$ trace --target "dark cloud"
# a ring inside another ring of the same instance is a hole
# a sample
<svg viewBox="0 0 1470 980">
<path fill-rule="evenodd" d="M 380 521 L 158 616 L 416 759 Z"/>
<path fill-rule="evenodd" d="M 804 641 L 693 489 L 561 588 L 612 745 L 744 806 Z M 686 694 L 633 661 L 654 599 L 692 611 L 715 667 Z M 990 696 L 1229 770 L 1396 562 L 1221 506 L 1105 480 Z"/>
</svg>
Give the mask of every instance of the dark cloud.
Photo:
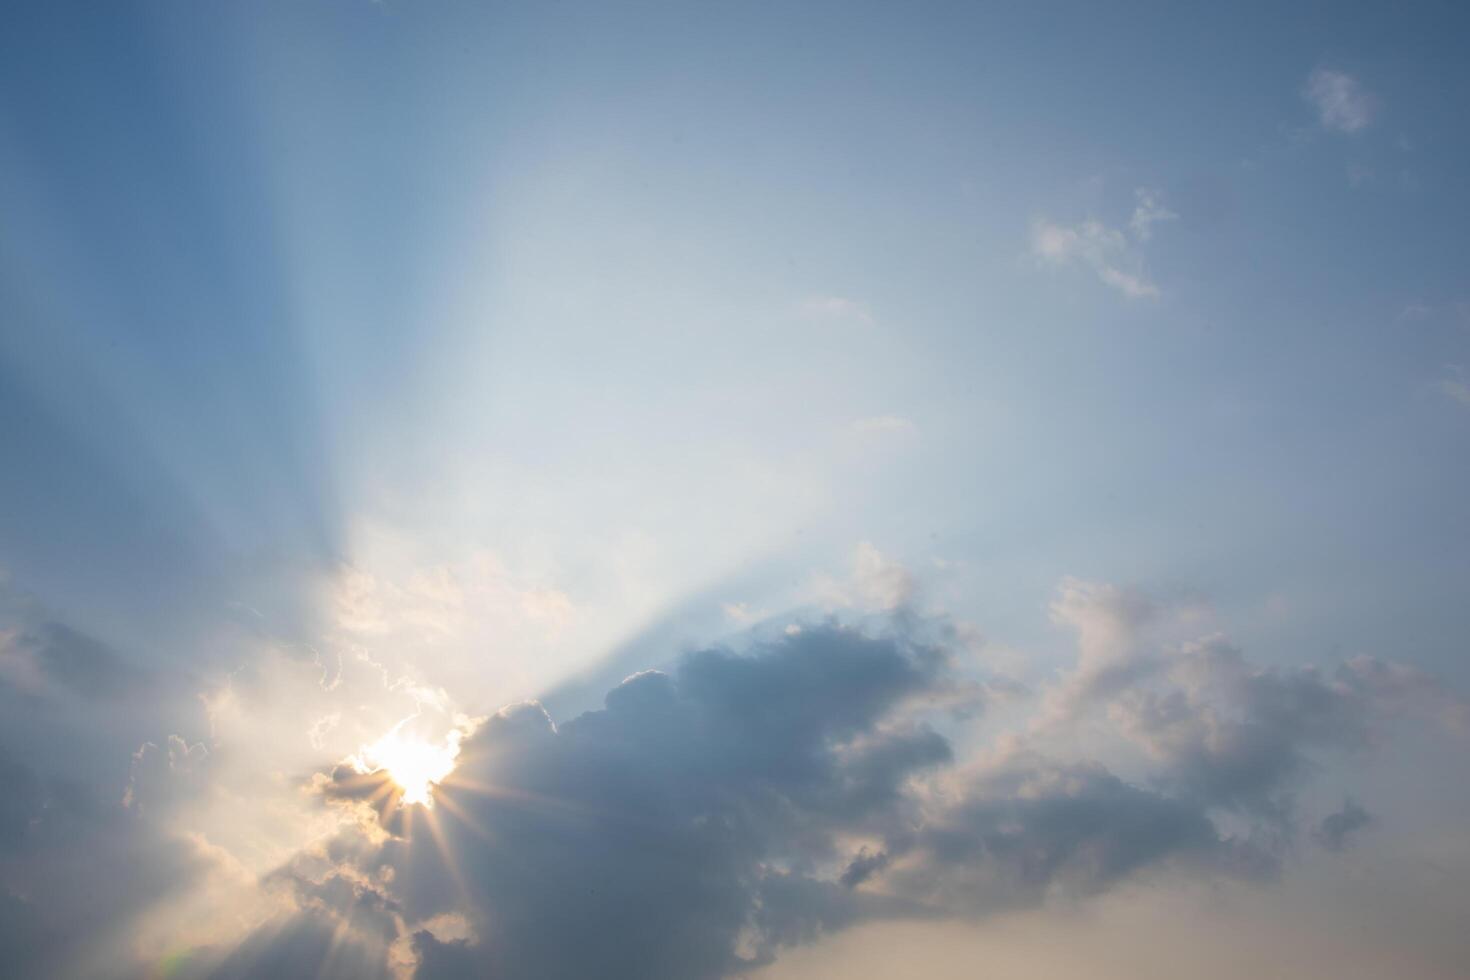
<svg viewBox="0 0 1470 980">
<path fill-rule="evenodd" d="M 537 703 L 505 708 L 465 742 L 457 769 L 438 790 L 433 813 L 388 804 L 380 780 L 340 768 L 320 783 L 326 797 L 353 805 L 369 803 L 394 837 L 382 845 L 345 847 L 336 867 L 354 889 L 371 888 L 400 916 L 421 976 L 723 977 L 768 961 L 780 950 L 871 919 L 979 914 L 1037 903 L 1059 887 L 1090 894 L 1145 868 L 1177 863 L 1224 873 L 1254 873 L 1270 866 L 1270 857 L 1221 834 L 1198 803 L 1130 785 L 1097 764 L 1065 766 L 1022 752 L 948 789 L 918 792 L 914 780 L 954 761 L 948 739 L 922 722 L 926 711 L 947 706 L 952 666 L 945 652 L 898 635 L 879 638 L 831 625 L 782 636 L 743 654 L 717 648 L 686 655 L 671 672 L 636 673 L 606 695 L 604 707 L 556 726 Z M 450 914 L 465 915 L 471 937 L 443 935 L 414 925 Z M 361 923 L 313 898 L 304 901 L 302 916 L 334 914 L 360 934 Z M 298 943 L 300 932 L 276 929 Z"/>
<path fill-rule="evenodd" d="M 0 794 L 0 854 L 19 847 L 41 814 L 44 801 L 41 783 L 31 768 L 13 759 L 0 746 L 0 785 L 5 789 Z"/>
<path fill-rule="evenodd" d="M 812 876 L 812 869 L 841 859 L 841 834 L 874 833 L 900 824 L 908 802 L 899 787 L 912 775 L 949 758 L 948 745 L 939 735 L 895 718 L 904 703 L 940 686 L 943 657 L 933 650 L 835 628 L 806 631 L 746 657 L 719 649 L 684 657 L 673 674 L 636 674 L 608 694 L 605 708 L 556 727 L 536 705 L 519 706 L 494 717 L 465 747 L 455 776 L 445 786 L 436 817 L 478 917 L 474 950 L 492 976 L 719 976 L 766 959 L 777 945 L 861 918 L 868 900 Z M 424 916 L 453 908 L 431 835 L 419 835 L 392 859 L 406 905 Z M 813 905 L 795 897 L 810 885 L 825 897 Z"/>
<path fill-rule="evenodd" d="M 317 797 L 354 819 L 262 880 L 280 913 L 231 946 L 196 950 L 180 976 L 237 978 L 263 976 L 375 977 L 415 969 L 419 977 L 723 977 L 757 968 L 786 949 L 871 920 L 982 916 L 1102 892 L 1142 872 L 1268 877 L 1291 839 L 1292 798 L 1323 752 L 1357 752 L 1373 744 L 1386 718 L 1426 712 L 1450 726 L 1462 723 L 1464 706 L 1423 673 L 1363 657 L 1331 670 L 1257 668 L 1221 636 L 1153 651 L 1138 633 L 1147 608 L 1108 593 L 1082 596 L 1073 612 L 1084 650 L 1077 672 L 1057 680 L 1069 701 L 1038 701 L 1046 725 L 992 744 L 980 760 L 958 766 L 948 730 L 958 703 L 985 705 L 988 684 L 912 616 L 895 618 L 886 634 L 829 624 L 683 655 L 667 670 L 635 673 L 606 693 L 601 707 L 558 724 L 534 701 L 503 708 L 464 740 L 456 769 L 435 792 L 435 807 L 407 806 L 388 776 L 339 765 L 313 777 Z M 12 790 L 0 803 L 0 951 L 35 974 L 86 974 L 145 910 L 212 874 L 210 851 L 165 832 L 208 787 L 217 748 L 176 735 L 143 742 L 132 755 L 125 785 L 97 787 L 44 775 L 30 756 L 0 755 L 0 776 Z M 1101 763 L 1058 752 L 1058 734 L 1074 740 L 1102 720 L 1144 748 L 1152 764 L 1130 782 Z M 107 675 L 87 645 L 65 646 L 48 698 L 84 694 L 76 678 Z M 1312 831 L 1325 848 L 1340 849 L 1367 817 L 1351 803 Z M 1099 665 L 1132 664 L 1097 685 Z"/>
<path fill-rule="evenodd" d="M 181 677 L 139 666 L 93 636 L 51 618 L 26 597 L 0 587 L 0 848 L 0 962 L 9 976 L 125 976 L 132 961 L 128 930 L 157 904 L 198 883 L 217 870 L 219 859 L 172 824 L 179 807 L 202 789 L 206 748 L 158 729 L 200 714 L 197 699 Z"/>
<path fill-rule="evenodd" d="M 198 880 L 210 870 L 210 861 L 199 850 L 80 784 L 45 780 L 30 767 L 0 754 L 0 773 L 7 789 L 0 799 L 0 961 L 17 976 L 96 976 L 124 974 L 128 968 L 111 959 L 110 943 L 159 900 Z"/>
<path fill-rule="evenodd" d="M 843 872 L 839 880 L 842 885 L 851 888 L 855 887 L 886 868 L 890 862 L 890 855 L 885 851 L 870 852 L 865 846 L 851 861 Z"/>
<path fill-rule="evenodd" d="M 1345 799 L 1341 809 L 1325 817 L 1313 830 L 1313 838 L 1324 847 L 1333 851 L 1343 850 L 1358 831 L 1372 824 L 1371 815 L 1362 807 L 1351 799 Z"/>
<path fill-rule="evenodd" d="M 131 666 L 101 641 L 61 623 L 50 622 L 22 639 L 20 646 L 31 654 L 47 678 L 77 694 L 89 698 L 113 697 L 133 692 L 145 682 L 145 675 Z"/>
<path fill-rule="evenodd" d="M 1167 861 L 1230 874 L 1258 874 L 1273 868 L 1272 857 L 1247 843 L 1222 836 L 1203 809 L 1193 803 L 1130 785 L 1096 763 L 1064 765 L 1025 755 L 1004 762 L 973 781 L 955 804 L 935 812 L 911 840 L 902 843 L 893 877 L 901 890 L 942 908 L 973 913 L 988 913 L 1039 902 L 1056 889 L 1082 895 L 1097 893 L 1137 870 Z"/>
<path fill-rule="evenodd" d="M 358 934 L 345 932 L 340 917 L 313 908 L 309 908 L 261 926 L 216 964 L 195 964 L 183 974 L 187 977 L 207 976 L 216 980 L 254 980 L 271 977 L 309 977 L 323 980 L 385 980 L 392 976 L 385 945 Z"/>
</svg>

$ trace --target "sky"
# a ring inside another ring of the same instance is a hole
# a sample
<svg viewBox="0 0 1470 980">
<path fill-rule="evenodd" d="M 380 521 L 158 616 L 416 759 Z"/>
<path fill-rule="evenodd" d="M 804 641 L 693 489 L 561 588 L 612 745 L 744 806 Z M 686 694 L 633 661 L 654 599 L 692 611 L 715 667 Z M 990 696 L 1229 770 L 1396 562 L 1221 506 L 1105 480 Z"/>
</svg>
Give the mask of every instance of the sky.
<svg viewBox="0 0 1470 980">
<path fill-rule="evenodd" d="M 474 3 L 458 0 L 22 3 L 0 12 L 0 974 L 74 978 L 821 977 L 1460 977 L 1470 961 L 1470 250 L 1470 68 L 1462 54 L 1470 13 L 1458 3 Z"/>
</svg>

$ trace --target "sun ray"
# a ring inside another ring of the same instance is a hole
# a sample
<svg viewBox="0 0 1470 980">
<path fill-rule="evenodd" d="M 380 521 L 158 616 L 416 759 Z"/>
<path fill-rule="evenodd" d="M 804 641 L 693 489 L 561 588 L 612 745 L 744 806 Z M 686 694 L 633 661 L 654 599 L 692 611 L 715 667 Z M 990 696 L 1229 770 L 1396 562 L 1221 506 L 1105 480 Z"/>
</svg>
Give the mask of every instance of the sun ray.
<svg viewBox="0 0 1470 980">
<path fill-rule="evenodd" d="M 462 898 L 467 902 L 472 900 L 468 885 L 461 874 L 452 854 L 443 829 L 440 825 L 437 817 L 433 811 L 426 808 L 424 812 L 424 823 L 438 853 L 444 868 L 455 884 Z M 441 795 L 440 799 L 452 810 L 454 805 Z"/>
<path fill-rule="evenodd" d="M 441 786 L 436 793 L 436 800 L 440 804 L 461 823 L 487 841 L 492 841 L 496 838 L 491 831 L 471 815 L 467 809 L 454 799 L 451 793 Z"/>
</svg>

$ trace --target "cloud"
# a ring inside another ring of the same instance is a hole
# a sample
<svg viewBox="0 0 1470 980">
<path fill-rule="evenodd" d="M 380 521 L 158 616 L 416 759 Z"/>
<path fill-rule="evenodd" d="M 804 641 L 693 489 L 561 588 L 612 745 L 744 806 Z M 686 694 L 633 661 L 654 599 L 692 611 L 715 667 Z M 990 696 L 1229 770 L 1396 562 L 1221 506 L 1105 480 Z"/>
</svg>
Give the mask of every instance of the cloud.
<svg viewBox="0 0 1470 980">
<path fill-rule="evenodd" d="M 389 943 L 380 935 L 364 934 L 359 917 L 312 908 L 273 921 L 259 929 L 217 963 L 199 962 L 179 974 L 188 977 L 207 977 L 211 980 L 249 980 L 253 978 L 309 976 L 321 980 L 390 980 L 395 974 L 389 963 Z M 367 889 L 379 902 L 382 898 L 374 891 Z"/>
<path fill-rule="evenodd" d="M 180 798 L 192 795 L 204 778 L 203 772 L 210 754 L 203 743 L 191 744 L 175 733 L 169 737 L 166 750 L 151 742 L 145 742 L 133 755 L 128 785 L 122 798 L 123 807 L 141 811 L 166 807 Z"/>
<path fill-rule="evenodd" d="M 1155 660 L 1142 646 L 1145 629 L 1162 615 L 1161 605 L 1139 590 L 1067 577 L 1061 582 L 1049 607 L 1052 622 L 1076 632 L 1079 654 L 1077 662 L 1064 681 L 1049 689 L 1039 721 L 1042 725 L 1071 721 L 1094 700 L 1122 689 L 1154 668 Z"/>
<path fill-rule="evenodd" d="M 805 315 L 815 318 L 838 320 L 844 320 L 866 326 L 872 325 L 876 320 L 867 304 L 844 297 L 833 295 L 813 296 L 802 303 L 801 308 Z"/>
<path fill-rule="evenodd" d="M 1446 369 L 1448 376 L 1441 379 L 1437 384 L 1438 390 L 1446 397 L 1460 405 L 1470 408 L 1470 382 L 1467 378 L 1465 370 L 1460 365 L 1447 365 Z"/>
<path fill-rule="evenodd" d="M 1220 631 L 1175 641 L 1207 616 L 1197 603 L 1161 601 L 1134 589 L 1070 578 L 1062 581 L 1051 607 L 1053 621 L 1077 631 L 1079 655 L 1076 664 L 1046 688 L 1030 733 L 1040 740 L 1065 739 L 1102 716 L 1114 731 L 1143 750 L 1155 765 L 1150 784 L 1207 811 L 1226 812 L 1262 823 L 1267 832 L 1280 836 L 1293 830 L 1295 789 L 1328 757 L 1356 755 L 1372 747 L 1390 722 L 1403 717 L 1426 718 L 1452 734 L 1470 732 L 1470 705 L 1447 690 L 1439 680 L 1409 665 L 1370 656 L 1353 657 L 1329 671 L 1314 666 L 1262 667 L 1251 663 L 1240 648 Z"/>
<path fill-rule="evenodd" d="M 916 582 L 910 570 L 903 564 L 886 556 L 872 542 L 862 541 L 854 550 L 850 575 L 844 582 L 824 573 L 816 577 L 812 587 L 816 601 L 826 607 L 852 608 L 878 612 L 891 612 L 909 604 L 915 594 Z"/>
<path fill-rule="evenodd" d="M 535 703 L 513 706 L 492 717 L 462 748 L 460 766 L 439 790 L 438 833 L 392 841 L 356 866 L 364 877 L 383 864 L 393 869 L 391 890 L 411 923 L 461 906 L 457 874 L 468 897 L 476 943 L 442 942 L 428 935 L 413 938 L 425 963 L 472 961 L 481 976 L 720 976 L 764 960 L 790 938 L 862 918 L 885 901 L 854 894 L 839 883 L 846 835 L 880 836 L 907 823 L 907 779 L 952 758 L 945 738 L 904 716 L 903 705 L 944 684 L 942 654 L 897 638 L 875 638 L 833 627 L 783 636 L 749 656 L 715 648 L 686 656 L 671 675 L 650 671 L 635 675 L 607 694 L 605 707 L 556 726 Z M 454 858 L 447 869 L 435 837 Z"/>
<path fill-rule="evenodd" d="M 300 910 L 249 939 L 251 962 L 278 963 L 282 944 L 303 947 L 306 967 L 321 969 L 321 936 L 332 925 L 382 956 L 405 956 L 419 976 L 729 976 L 769 962 L 779 951 L 867 921 L 985 916 L 1066 896 L 1089 897 L 1145 872 L 1259 878 L 1279 873 L 1282 833 L 1226 832 L 1218 815 L 1229 813 L 1278 826 L 1281 798 L 1309 775 L 1308 750 L 1364 747 L 1379 719 L 1459 704 L 1413 669 L 1361 657 L 1333 671 L 1259 669 L 1218 636 L 1145 654 L 1151 630 L 1164 619 L 1188 620 L 1181 607 L 1123 588 L 1067 579 L 1053 604 L 1053 616 L 1079 633 L 1080 664 L 1061 686 L 1120 662 L 1147 665 L 1105 684 L 1082 685 L 1078 713 L 1096 709 L 1158 764 L 1143 782 L 1130 782 L 1096 758 L 1063 758 L 1042 738 L 1011 737 L 978 762 L 957 763 L 953 745 L 928 719 L 962 682 L 954 652 L 918 640 L 906 628 L 879 636 L 827 623 L 789 632 L 738 651 L 718 647 L 687 654 L 670 670 L 637 673 L 607 693 L 604 706 L 558 725 L 534 702 L 503 708 L 463 743 L 459 766 L 436 791 L 436 808 L 403 807 L 371 779 L 341 769 L 319 784 L 334 806 L 368 806 L 369 823 L 321 849 L 313 869 L 287 872 Z M 1359 818 L 1346 811 L 1313 833 L 1345 837 Z M 462 916 L 463 928 L 452 935 L 428 927 L 446 916 Z M 889 570 L 874 548 L 868 555 L 879 579 Z"/>
<path fill-rule="evenodd" d="M 769 613 L 763 610 L 753 608 L 746 602 L 726 602 L 721 604 L 721 609 L 725 616 L 733 622 L 742 626 L 748 626 L 756 623 L 768 617 Z"/>
<path fill-rule="evenodd" d="M 75 695 L 91 700 L 108 699 L 142 692 L 149 679 L 145 673 L 129 664 L 105 644 L 86 634 L 61 623 L 52 621 L 42 623 L 20 635 L 0 656 L 28 659 L 30 667 L 48 682 Z"/>
<path fill-rule="evenodd" d="M 987 914 L 1038 904 L 1051 894 L 1091 895 L 1144 868 L 1169 862 L 1234 875 L 1254 876 L 1274 868 L 1273 856 L 1219 832 L 1204 810 L 1189 802 L 1128 784 L 1097 763 L 1064 764 L 1019 753 L 998 763 L 972 782 L 961 801 L 932 815 L 909 843 L 905 841 L 892 874 L 898 889 L 933 906 L 970 914 Z"/>
<path fill-rule="evenodd" d="M 1294 787 L 1317 766 L 1312 753 L 1346 754 L 1371 747 L 1386 722 L 1408 715 L 1432 719 L 1449 732 L 1463 732 L 1470 728 L 1470 705 L 1446 691 L 1438 680 L 1408 665 L 1366 656 L 1352 658 L 1329 672 L 1316 667 L 1268 668 L 1251 665 L 1241 650 L 1220 632 L 1156 650 L 1141 643 L 1140 626 L 1154 618 L 1156 606 L 1116 588 L 1075 583 L 1064 587 L 1055 606 L 1078 626 L 1082 653 L 1077 666 L 1047 691 L 1048 723 L 1076 723 L 1086 712 L 1102 710 L 1118 732 L 1145 750 L 1158 766 L 1152 780 L 1179 799 L 1264 820 L 1282 829 L 1291 821 Z"/>
<path fill-rule="evenodd" d="M 153 905 L 203 880 L 213 870 L 214 859 L 185 840 L 75 782 L 51 780 L 0 750 L 0 774 L 5 790 L 0 801 L 0 959 L 8 973 L 18 976 L 101 976 L 118 974 L 117 950 L 108 947 L 108 939 L 128 933 Z"/>
<path fill-rule="evenodd" d="M 1313 830 L 1313 838 L 1324 847 L 1332 851 L 1344 850 L 1352 836 L 1372 823 L 1372 818 L 1367 811 L 1351 799 L 1345 799 L 1342 808 L 1324 818 Z"/>
<path fill-rule="evenodd" d="M 911 435 L 917 431 L 915 424 L 907 418 L 891 415 L 876 416 L 860 418 L 854 421 L 851 426 L 853 432 L 860 437 L 874 437 Z"/>
<path fill-rule="evenodd" d="M 1349 134 L 1360 132 L 1371 123 L 1378 110 L 1378 100 L 1364 89 L 1356 79 L 1346 73 L 1326 68 L 1317 68 L 1309 76 L 1303 90 L 1303 97 L 1314 106 L 1321 126 L 1327 130 Z"/>
<path fill-rule="evenodd" d="M 1159 290 L 1148 276 L 1141 256 L 1134 250 L 1122 232 L 1107 227 L 1095 220 L 1088 220 L 1074 226 L 1064 226 L 1042 219 L 1033 223 L 1030 247 L 1032 256 L 1043 263 L 1060 266 L 1080 264 L 1092 269 L 1103 282 L 1131 298 L 1158 298 Z"/>
<path fill-rule="evenodd" d="M 1407 304 L 1396 317 L 1394 323 L 1398 325 L 1426 320 L 1435 314 L 1434 308 L 1423 303 L 1412 302 Z"/>
<path fill-rule="evenodd" d="M 1138 242 L 1146 242 L 1151 239 L 1153 232 L 1153 225 L 1163 222 L 1177 220 L 1178 215 L 1164 206 L 1162 191 L 1146 188 L 1137 188 L 1135 192 L 1136 205 L 1130 221 L 1130 228 Z"/>
<path fill-rule="evenodd" d="M 133 754 L 127 793 L 79 793 L 11 758 L 0 758 L 0 777 L 12 792 L 0 802 L 0 946 L 33 973 L 88 974 L 153 909 L 195 904 L 216 927 L 148 948 L 193 948 L 179 977 L 731 976 L 759 968 L 787 949 L 872 921 L 971 918 L 1100 894 L 1141 875 L 1263 878 L 1279 873 L 1291 835 L 1291 799 L 1327 753 L 1360 753 L 1393 718 L 1422 716 L 1465 728 L 1465 705 L 1425 673 L 1390 661 L 1359 657 L 1330 669 L 1256 667 L 1221 635 L 1174 642 L 1171 634 L 1199 626 L 1198 606 L 1111 584 L 1064 579 L 1050 608 L 1054 622 L 1076 633 L 1077 661 L 1036 699 L 1020 688 L 998 703 L 966 631 L 915 612 L 913 575 L 866 542 L 857 549 L 845 592 L 864 614 L 865 628 L 809 621 L 784 634 L 758 630 L 743 648 L 700 648 L 613 686 L 597 709 L 557 723 L 534 701 L 502 708 L 463 740 L 457 767 L 434 792 L 434 808 L 406 804 L 387 778 L 343 764 L 321 767 L 302 785 L 261 788 L 273 817 L 306 821 L 280 793 L 313 808 L 314 841 L 249 884 L 254 904 L 197 906 L 194 895 L 222 871 L 217 846 L 166 829 L 193 823 L 197 801 L 224 791 L 215 781 L 234 740 L 153 739 Z M 1358 818 L 1348 808 L 1306 832 L 1330 850 L 1354 834 Z M 975 753 L 968 717 L 1022 722 Z M 1103 729 L 1140 748 L 1124 770 L 1105 756 Z M 357 699 L 351 673 L 335 693 L 308 684 L 316 698 Z M 1042 730 L 1023 725 L 1033 710 L 1054 715 Z"/>
</svg>

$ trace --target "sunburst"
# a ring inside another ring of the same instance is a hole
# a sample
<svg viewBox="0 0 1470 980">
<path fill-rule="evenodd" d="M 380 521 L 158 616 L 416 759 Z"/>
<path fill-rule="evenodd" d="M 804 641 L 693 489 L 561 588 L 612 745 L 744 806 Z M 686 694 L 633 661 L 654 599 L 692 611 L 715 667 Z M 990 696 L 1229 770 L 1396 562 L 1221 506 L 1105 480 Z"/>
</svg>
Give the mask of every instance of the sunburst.
<svg viewBox="0 0 1470 980">
<path fill-rule="evenodd" d="M 400 790 L 403 804 L 420 804 L 431 808 L 434 802 L 433 787 L 453 770 L 459 751 L 460 731 L 452 731 L 440 742 L 432 742 L 404 730 L 406 718 L 378 740 L 360 751 L 355 763 L 361 772 L 382 772 Z"/>
</svg>

